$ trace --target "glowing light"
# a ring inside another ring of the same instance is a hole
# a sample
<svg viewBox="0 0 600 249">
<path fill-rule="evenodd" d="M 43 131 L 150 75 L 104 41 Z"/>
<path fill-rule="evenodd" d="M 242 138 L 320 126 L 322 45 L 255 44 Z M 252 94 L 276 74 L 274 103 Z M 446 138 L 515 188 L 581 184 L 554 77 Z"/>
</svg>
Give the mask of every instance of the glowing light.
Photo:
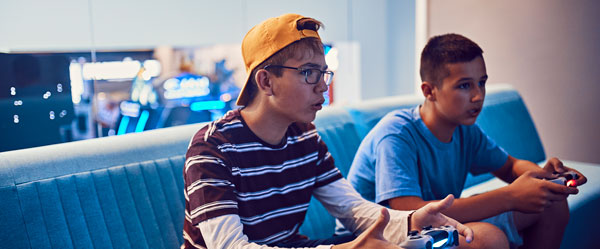
<svg viewBox="0 0 600 249">
<path fill-rule="evenodd" d="M 338 53 L 338 49 L 334 47 L 335 48 L 331 48 L 325 56 L 326 64 L 328 65 L 328 69 L 332 71 L 336 71 L 338 69 L 339 65 Z"/>
<path fill-rule="evenodd" d="M 229 102 L 232 98 L 231 94 L 227 93 L 221 95 L 221 100 L 224 102 Z"/>
<path fill-rule="evenodd" d="M 134 61 L 113 61 L 105 62 L 87 63 L 83 65 L 83 71 L 82 69 L 83 78 L 89 80 L 95 79 L 98 80 L 127 79 L 131 79 L 135 77 L 141 67 L 141 63 L 135 59 Z"/>
<path fill-rule="evenodd" d="M 433 246 L 435 248 L 439 248 L 445 245 L 448 240 L 448 238 L 444 238 L 446 239 L 443 239 L 434 243 Z"/>
<path fill-rule="evenodd" d="M 117 135 L 120 135 L 125 134 L 130 118 L 128 116 L 124 116 L 121 120 L 121 122 L 118 129 Z"/>
<path fill-rule="evenodd" d="M 14 100 L 14 105 L 17 106 L 21 106 L 23 103 L 23 101 L 21 100 L 16 100 L 15 102 Z"/>
<path fill-rule="evenodd" d="M 143 66 L 150 77 L 156 77 L 156 76 L 160 75 L 161 69 L 161 65 L 159 61 L 155 60 L 146 60 L 143 62 Z"/>
<path fill-rule="evenodd" d="M 51 95 L 51 94 L 48 90 L 47 92 L 43 94 L 43 98 L 46 99 L 48 99 Z"/>
<path fill-rule="evenodd" d="M 55 115 L 54 111 L 50 111 L 49 113 L 49 117 L 52 121 L 53 120 L 55 119 Z"/>
<path fill-rule="evenodd" d="M 60 84 L 57 84 L 57 92 L 62 92 L 63 90 L 62 84 L 58 83 Z"/>
<path fill-rule="evenodd" d="M 69 67 L 70 76 L 71 84 L 71 88 L 72 102 L 75 104 L 79 104 L 81 100 L 81 96 L 83 93 L 84 89 L 82 71 L 82 67 L 80 64 L 76 63 L 71 63 Z"/>
<path fill-rule="evenodd" d="M 210 83 L 208 77 L 201 77 L 197 78 L 184 78 L 179 80 L 175 78 L 167 80 L 162 87 L 166 90 L 163 96 L 167 99 L 171 99 L 188 98 L 194 97 L 205 96 L 210 93 L 209 84 Z"/>
<path fill-rule="evenodd" d="M 66 110 L 62 110 L 59 115 L 60 118 L 62 118 L 67 115 L 67 111 Z"/>
<path fill-rule="evenodd" d="M 16 94 L 16 88 L 15 87 L 11 87 L 10 89 L 11 93 L 11 96 L 15 96 Z"/>
<path fill-rule="evenodd" d="M 222 101 L 202 101 L 200 102 L 195 102 L 190 105 L 190 109 L 193 111 L 212 110 L 218 109 L 222 109 L 225 107 L 225 103 Z"/>
<path fill-rule="evenodd" d="M 18 115 L 14 115 L 13 117 L 13 121 L 15 124 L 19 123 L 19 116 Z"/>
<path fill-rule="evenodd" d="M 142 132 L 144 129 L 149 117 L 149 112 L 145 110 L 146 111 L 143 111 L 136 126 L 135 132 Z"/>
<path fill-rule="evenodd" d="M 121 113 L 125 116 L 133 117 L 137 117 L 139 116 L 140 106 L 139 104 L 131 102 L 124 101 L 120 103 L 120 105 Z"/>
<path fill-rule="evenodd" d="M 572 180 L 574 179 L 567 181 L 567 184 L 565 184 L 569 187 L 576 187 L 577 185 L 577 184 L 576 180 Z"/>
</svg>

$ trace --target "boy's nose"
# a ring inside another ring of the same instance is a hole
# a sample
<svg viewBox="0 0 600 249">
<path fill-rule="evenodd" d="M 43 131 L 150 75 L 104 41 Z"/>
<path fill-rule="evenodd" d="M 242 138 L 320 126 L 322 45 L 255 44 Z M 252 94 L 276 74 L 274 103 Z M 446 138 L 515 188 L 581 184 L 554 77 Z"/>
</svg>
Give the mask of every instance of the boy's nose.
<svg viewBox="0 0 600 249">
<path fill-rule="evenodd" d="M 472 95 L 473 94 L 471 101 L 472 99 L 472 102 L 476 102 L 483 101 L 485 94 L 485 88 L 481 87 L 476 87 L 478 88 L 474 88 Z"/>
<path fill-rule="evenodd" d="M 318 93 L 322 93 L 328 90 L 328 86 L 326 84 L 324 77 L 321 77 L 319 81 L 316 85 L 315 87 L 315 91 Z"/>
</svg>

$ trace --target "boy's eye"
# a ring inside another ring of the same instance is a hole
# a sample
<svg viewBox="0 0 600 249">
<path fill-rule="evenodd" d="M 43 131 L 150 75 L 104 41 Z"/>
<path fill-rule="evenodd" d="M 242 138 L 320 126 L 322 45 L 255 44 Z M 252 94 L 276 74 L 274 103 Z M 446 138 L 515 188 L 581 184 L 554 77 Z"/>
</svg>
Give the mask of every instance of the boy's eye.
<svg viewBox="0 0 600 249">
<path fill-rule="evenodd" d="M 303 74 L 307 76 L 308 76 L 312 75 L 313 71 L 313 69 L 304 69 L 300 72 Z"/>
<path fill-rule="evenodd" d="M 479 84 L 479 86 L 484 87 L 486 83 L 486 81 L 480 81 Z"/>
<path fill-rule="evenodd" d="M 469 83 L 465 83 L 461 84 L 457 87 L 460 89 L 467 89 L 471 86 L 470 85 Z"/>
</svg>

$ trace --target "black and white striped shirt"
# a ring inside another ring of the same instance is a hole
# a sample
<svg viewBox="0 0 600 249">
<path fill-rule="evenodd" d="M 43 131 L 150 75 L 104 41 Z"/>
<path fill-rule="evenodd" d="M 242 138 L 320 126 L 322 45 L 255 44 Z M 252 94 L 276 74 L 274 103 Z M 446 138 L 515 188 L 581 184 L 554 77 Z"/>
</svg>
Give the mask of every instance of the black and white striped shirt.
<svg viewBox="0 0 600 249">
<path fill-rule="evenodd" d="M 184 172 L 186 207 L 186 214 L 184 226 L 186 248 L 192 244 L 206 246 L 199 229 L 195 226 L 200 222 L 223 215 L 234 214 L 239 216 L 249 241 L 267 245 L 287 240 L 295 236 L 303 221 L 314 189 L 328 184 L 342 177 L 324 143 L 318 134 L 313 124 L 293 123 L 288 129 L 284 138 L 279 145 L 271 145 L 258 138 L 245 124 L 238 109 L 229 112 L 222 118 L 202 128 L 194 137 L 187 152 Z"/>
</svg>

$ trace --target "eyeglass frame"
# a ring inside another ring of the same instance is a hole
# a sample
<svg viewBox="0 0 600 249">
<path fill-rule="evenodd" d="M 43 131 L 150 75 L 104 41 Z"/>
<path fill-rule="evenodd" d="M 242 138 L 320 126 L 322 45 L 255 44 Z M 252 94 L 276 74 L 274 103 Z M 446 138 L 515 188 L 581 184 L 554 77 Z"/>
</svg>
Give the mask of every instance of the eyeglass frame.
<svg viewBox="0 0 600 249">
<path fill-rule="evenodd" d="M 318 84 L 322 76 L 324 79 L 324 75 L 326 74 L 330 75 L 328 82 L 326 79 L 325 83 L 328 87 L 331 83 L 334 75 L 334 72 L 329 70 L 323 70 L 316 68 L 306 68 L 292 67 L 280 65 L 267 65 L 262 69 L 268 70 L 269 67 L 274 68 L 294 69 L 304 74 L 305 78 L 305 82 L 310 85 L 313 85 Z M 308 71 L 311 70 L 315 70 L 319 71 L 319 76 L 316 81 L 317 82 L 311 83 L 308 80 Z"/>
</svg>

